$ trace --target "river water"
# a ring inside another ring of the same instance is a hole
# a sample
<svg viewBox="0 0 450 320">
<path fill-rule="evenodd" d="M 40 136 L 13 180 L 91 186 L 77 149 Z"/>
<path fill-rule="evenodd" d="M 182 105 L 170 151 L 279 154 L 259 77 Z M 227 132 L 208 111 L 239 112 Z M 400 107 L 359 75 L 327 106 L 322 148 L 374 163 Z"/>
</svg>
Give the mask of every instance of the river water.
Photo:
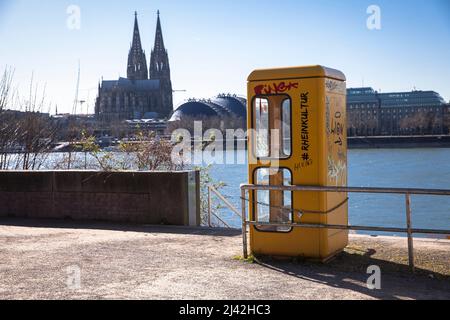
<svg viewBox="0 0 450 320">
<path fill-rule="evenodd" d="M 356 187 L 384 187 L 417 188 L 450 189 L 450 149 L 426 148 L 428 149 L 355 149 L 349 150 L 348 168 L 349 186 Z M 385 195 L 349 194 L 349 216 L 350 224 L 358 225 L 394 227 L 406 227 L 405 210 L 405 195 Z M 450 197 L 424 196 L 412 196 L 412 216 L 413 228 L 450 229 Z M 217 181 L 223 181 L 226 185 L 220 190 L 239 211 L 241 204 L 239 187 L 241 183 L 247 183 L 246 150 L 228 151 L 227 157 L 234 156 L 241 164 L 233 164 L 213 165 L 210 170 L 210 175 Z M 230 210 L 222 209 L 219 214 L 229 225 L 239 228 L 241 223 L 239 218 L 233 214 Z M 53 169 L 55 164 L 64 154 L 55 153 L 51 155 L 42 169 Z M 78 154 L 78 167 L 82 170 L 85 159 L 84 154 Z M 117 153 L 115 158 L 120 159 L 125 156 Z"/>
<path fill-rule="evenodd" d="M 354 187 L 388 187 L 450 189 L 450 149 L 434 149 L 357 149 L 349 150 L 349 181 L 348 185 Z M 350 224 L 357 225 L 395 227 L 406 227 L 405 208 L 405 197 L 401 195 L 383 195 L 349 194 L 349 216 Z M 412 196 L 412 217 L 413 227 L 419 228 L 450 229 L 450 197 L 422 196 Z M 220 190 L 240 210 L 240 197 L 239 184 L 247 182 L 247 168 L 246 164 L 236 165 L 214 165 L 210 173 L 214 178 L 228 184 Z M 236 227 L 240 226 L 239 218 L 235 217 L 229 210 L 221 210 L 221 215 L 226 222 Z M 366 234 L 375 234 L 373 231 Z M 395 234 L 385 233 L 389 235 Z"/>
</svg>

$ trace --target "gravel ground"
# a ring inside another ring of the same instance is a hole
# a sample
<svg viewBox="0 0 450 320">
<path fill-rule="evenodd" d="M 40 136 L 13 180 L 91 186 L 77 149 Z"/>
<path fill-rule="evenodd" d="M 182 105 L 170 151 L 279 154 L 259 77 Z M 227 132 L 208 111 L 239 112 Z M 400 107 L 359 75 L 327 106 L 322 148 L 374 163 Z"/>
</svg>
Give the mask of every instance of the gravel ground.
<svg viewBox="0 0 450 320">
<path fill-rule="evenodd" d="M 122 226 L 98 223 L 84 224 L 68 222 L 40 221 L 1 219 L 0 224 L 0 299 L 226 299 L 450 299 L 450 241 L 418 239 L 414 241 L 418 267 L 416 274 L 410 273 L 407 266 L 406 238 L 373 237 L 352 235 L 349 249 L 327 265 L 302 261 L 283 261 L 266 259 L 255 261 L 244 261 L 238 258 L 241 254 L 241 237 L 238 231 L 194 228 Z M 382 290 L 369 290 L 365 284 L 369 276 L 366 272 L 368 265 L 380 265 L 382 272 Z M 80 268 L 81 283 L 79 288 L 68 286 L 68 281 L 74 273 L 74 266 Z"/>
</svg>

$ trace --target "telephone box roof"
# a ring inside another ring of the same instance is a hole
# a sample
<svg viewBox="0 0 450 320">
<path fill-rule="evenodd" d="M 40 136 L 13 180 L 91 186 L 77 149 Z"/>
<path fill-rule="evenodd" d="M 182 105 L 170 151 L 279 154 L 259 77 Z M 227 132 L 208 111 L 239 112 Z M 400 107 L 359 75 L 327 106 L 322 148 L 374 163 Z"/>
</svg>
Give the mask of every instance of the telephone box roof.
<svg viewBox="0 0 450 320">
<path fill-rule="evenodd" d="M 315 78 L 320 77 L 329 78 L 342 81 L 346 81 L 345 75 L 341 72 L 337 70 L 318 65 L 311 66 L 286 67 L 282 68 L 262 69 L 253 71 L 248 77 L 248 81 L 254 81 L 277 80 L 289 79 L 308 78 Z"/>
</svg>

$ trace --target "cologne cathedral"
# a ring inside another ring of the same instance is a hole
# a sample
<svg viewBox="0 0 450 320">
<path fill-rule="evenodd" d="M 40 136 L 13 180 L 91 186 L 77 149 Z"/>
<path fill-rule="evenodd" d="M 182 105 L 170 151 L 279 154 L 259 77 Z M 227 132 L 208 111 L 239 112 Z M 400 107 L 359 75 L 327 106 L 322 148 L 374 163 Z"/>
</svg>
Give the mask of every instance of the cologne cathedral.
<svg viewBox="0 0 450 320">
<path fill-rule="evenodd" d="M 150 56 L 149 67 L 147 69 L 147 62 L 145 52 L 142 47 L 137 16 L 135 12 L 135 18 L 133 36 L 132 42 L 128 57 L 127 70 L 127 78 L 120 77 L 118 80 L 102 80 L 99 85 L 95 108 L 96 117 L 100 120 L 105 121 L 122 120 L 145 119 L 166 119 L 173 113 L 173 102 L 169 60 L 167 51 L 164 45 L 159 11 L 158 10 L 155 40 L 153 49 Z"/>
</svg>

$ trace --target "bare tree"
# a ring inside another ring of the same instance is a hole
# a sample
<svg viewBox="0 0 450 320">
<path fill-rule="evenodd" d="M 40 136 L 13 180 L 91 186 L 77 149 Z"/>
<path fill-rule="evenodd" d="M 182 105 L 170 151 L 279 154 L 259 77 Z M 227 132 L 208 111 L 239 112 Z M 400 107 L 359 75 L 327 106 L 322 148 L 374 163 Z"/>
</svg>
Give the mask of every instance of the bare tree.
<svg viewBox="0 0 450 320">
<path fill-rule="evenodd" d="M 438 131 L 441 127 L 441 120 L 438 114 L 431 112 L 418 111 L 412 114 L 408 115 L 401 119 L 399 125 L 401 129 L 411 132 L 415 134 L 432 134 Z"/>
<path fill-rule="evenodd" d="M 13 113 L 5 111 L 11 107 L 12 101 L 12 82 L 14 71 L 10 67 L 6 67 L 1 77 L 0 84 L 0 170 L 8 169 L 13 158 L 10 153 L 16 146 L 16 141 L 19 134 L 19 129 L 16 125 Z"/>
<path fill-rule="evenodd" d="M 173 146 L 171 142 L 164 139 L 161 139 L 153 133 L 146 135 L 141 132 L 137 134 L 136 141 L 124 143 L 121 143 L 120 147 L 120 151 L 133 156 L 135 160 L 135 165 L 139 171 L 143 171 L 170 170 L 174 171 L 183 169 L 183 165 L 177 165 L 172 162 L 172 154 Z"/>
<path fill-rule="evenodd" d="M 32 170 L 39 169 L 47 158 L 53 143 L 56 129 L 48 114 L 41 113 L 46 105 L 45 98 L 45 87 L 42 91 L 39 95 L 40 90 L 38 86 L 33 84 L 33 77 L 30 83 L 30 93 L 28 99 L 20 99 L 19 95 L 13 100 L 12 88 L 13 72 L 12 68 L 6 68 L 3 73 L 0 84 L 0 170 L 14 169 L 27 170 Z"/>
<path fill-rule="evenodd" d="M 360 135 L 364 124 L 362 120 L 361 119 L 361 114 L 357 111 L 353 111 L 348 113 L 347 121 L 348 131 L 349 131 L 351 136 L 354 135 L 352 136 Z"/>
<path fill-rule="evenodd" d="M 443 122 L 444 132 L 447 132 L 445 133 L 450 134 L 450 104 L 449 103 L 446 107 L 446 110 L 444 112 L 444 117 Z"/>
<path fill-rule="evenodd" d="M 12 88 L 12 80 L 14 75 L 14 71 L 11 67 L 6 67 L 0 80 L 0 112 L 3 111 L 7 107 L 10 102 L 12 94 L 11 92 Z"/>
</svg>

